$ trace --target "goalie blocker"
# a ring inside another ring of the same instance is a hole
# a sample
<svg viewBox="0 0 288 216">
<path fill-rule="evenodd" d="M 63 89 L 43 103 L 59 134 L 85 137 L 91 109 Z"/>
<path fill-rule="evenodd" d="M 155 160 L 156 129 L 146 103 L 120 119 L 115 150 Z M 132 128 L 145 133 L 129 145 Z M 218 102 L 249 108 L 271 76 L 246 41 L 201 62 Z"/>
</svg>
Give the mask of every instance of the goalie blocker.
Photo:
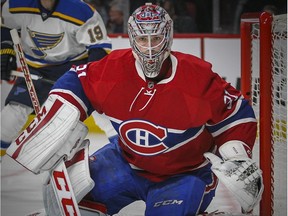
<svg viewBox="0 0 288 216">
<path fill-rule="evenodd" d="M 52 94 L 48 98 L 41 110 L 28 126 L 16 139 L 7 150 L 7 154 L 27 169 L 36 174 L 46 171 L 50 171 L 55 169 L 63 158 L 67 159 L 65 164 L 67 167 L 68 180 L 65 175 L 56 169 L 57 176 L 51 180 L 51 176 L 47 176 L 43 186 L 43 196 L 45 211 L 41 211 L 30 215 L 63 215 L 62 208 L 66 211 L 64 215 L 69 215 L 75 211 L 70 194 L 67 193 L 65 184 L 71 184 L 76 201 L 81 207 L 80 214 L 87 215 L 106 215 L 106 207 L 96 203 L 88 204 L 92 201 L 82 200 L 87 193 L 94 187 L 94 182 L 90 176 L 88 160 L 89 154 L 89 140 L 84 140 L 88 132 L 88 128 L 83 123 L 79 121 L 80 115 L 78 109 L 61 97 Z M 56 185 L 59 185 L 57 193 L 61 192 L 59 196 L 53 188 L 52 180 L 56 181 Z M 60 198 L 61 207 L 58 198 Z"/>
<path fill-rule="evenodd" d="M 248 146 L 246 144 L 240 141 L 235 140 L 224 143 L 219 149 L 219 152 L 223 159 L 220 158 L 214 154 L 209 152 L 205 153 L 204 156 L 209 160 L 212 165 L 211 169 L 222 183 L 229 189 L 236 198 L 240 204 L 244 213 L 248 213 L 252 211 L 256 204 L 260 201 L 264 188 L 263 184 L 262 173 L 256 164 L 256 162 L 251 159 L 246 152 L 244 146 Z"/>
<path fill-rule="evenodd" d="M 80 114 L 77 108 L 59 96 L 54 95 L 50 95 L 41 110 L 28 126 L 16 139 L 7 150 L 7 154 L 27 169 L 36 174 L 45 171 L 51 170 L 56 165 L 58 161 L 65 157 L 69 160 L 72 158 L 79 149 L 81 144 L 88 133 L 88 128 L 83 123 L 79 121 Z"/>
</svg>

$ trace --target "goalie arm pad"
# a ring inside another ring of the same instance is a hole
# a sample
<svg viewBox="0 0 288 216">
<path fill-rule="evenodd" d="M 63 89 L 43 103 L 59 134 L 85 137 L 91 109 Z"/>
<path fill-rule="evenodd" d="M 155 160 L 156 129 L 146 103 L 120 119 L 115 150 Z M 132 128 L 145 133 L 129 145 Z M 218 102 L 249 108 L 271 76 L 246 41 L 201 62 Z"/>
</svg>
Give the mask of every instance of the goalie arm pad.
<svg viewBox="0 0 288 216">
<path fill-rule="evenodd" d="M 240 204 L 242 209 L 245 213 L 249 213 L 260 200 L 264 189 L 262 175 L 261 171 L 256 164 L 256 162 L 249 158 L 247 153 L 244 147 L 245 143 L 236 140 L 225 143 L 219 148 L 219 152 L 223 158 L 223 159 L 220 158 L 213 153 L 207 152 L 204 155 L 208 161 L 209 160 L 212 165 L 211 169 L 222 183 L 225 185 L 236 198 Z"/>
<path fill-rule="evenodd" d="M 7 150 L 7 154 L 23 166 L 34 173 L 37 174 L 43 171 L 52 169 L 57 162 L 64 157 L 71 159 L 78 150 L 83 140 L 86 136 L 88 132 L 88 128 L 83 123 L 79 121 L 80 114 L 78 109 L 61 97 L 56 95 L 50 95 L 39 113 L 28 126 L 16 139 Z"/>
</svg>

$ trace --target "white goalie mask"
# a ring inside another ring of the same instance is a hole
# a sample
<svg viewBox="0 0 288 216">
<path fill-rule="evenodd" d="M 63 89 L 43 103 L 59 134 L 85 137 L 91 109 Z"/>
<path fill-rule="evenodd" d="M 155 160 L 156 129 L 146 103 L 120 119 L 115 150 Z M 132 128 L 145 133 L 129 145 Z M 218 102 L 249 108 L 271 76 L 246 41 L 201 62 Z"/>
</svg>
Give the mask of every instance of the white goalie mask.
<svg viewBox="0 0 288 216">
<path fill-rule="evenodd" d="M 161 67 L 165 59 L 170 55 L 173 38 L 173 21 L 165 10 L 161 7 L 157 5 L 153 5 L 150 3 L 146 3 L 146 5 L 140 7 L 133 12 L 128 21 L 128 32 L 130 43 L 132 48 L 133 54 L 136 59 L 140 64 L 146 77 L 151 78 L 157 77 L 160 72 Z"/>
</svg>

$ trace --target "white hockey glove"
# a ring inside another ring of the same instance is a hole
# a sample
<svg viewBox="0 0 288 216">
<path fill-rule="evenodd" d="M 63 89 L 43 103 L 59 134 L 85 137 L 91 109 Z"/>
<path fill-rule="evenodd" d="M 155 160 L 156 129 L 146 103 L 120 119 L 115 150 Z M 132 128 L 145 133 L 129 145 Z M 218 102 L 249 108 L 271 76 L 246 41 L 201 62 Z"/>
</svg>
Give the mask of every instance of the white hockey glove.
<svg viewBox="0 0 288 216">
<path fill-rule="evenodd" d="M 82 200 L 85 195 L 94 187 L 94 181 L 90 178 L 89 163 L 89 140 L 84 140 L 81 145 L 80 149 L 71 160 L 66 162 L 67 169 L 68 175 L 78 204 Z M 58 205 L 57 199 L 55 193 L 51 184 L 50 183 L 50 177 L 48 176 L 43 185 L 43 197 L 45 210 L 48 215 L 61 215 L 61 211 Z M 67 209 L 72 206 L 67 205 Z M 73 212 L 72 208 L 70 212 Z"/>
<path fill-rule="evenodd" d="M 223 158 L 223 160 L 214 154 L 207 151 L 204 155 L 210 162 L 212 165 L 211 169 L 219 179 L 233 194 L 236 198 L 240 204 L 245 214 L 253 210 L 254 206 L 260 201 L 264 187 L 263 184 L 262 173 L 261 171 L 253 160 L 249 158 L 244 147 L 246 144 L 240 141 L 230 141 L 222 145 L 219 149 L 220 154 Z"/>
<path fill-rule="evenodd" d="M 88 128 L 83 123 L 79 121 L 80 113 L 78 109 L 60 96 L 50 95 L 39 113 L 10 146 L 7 150 L 7 154 L 23 166 L 34 173 L 37 174 L 43 171 L 51 170 L 59 160 L 65 157 L 70 160 L 78 150 L 83 140 L 86 136 L 88 132 Z"/>
</svg>

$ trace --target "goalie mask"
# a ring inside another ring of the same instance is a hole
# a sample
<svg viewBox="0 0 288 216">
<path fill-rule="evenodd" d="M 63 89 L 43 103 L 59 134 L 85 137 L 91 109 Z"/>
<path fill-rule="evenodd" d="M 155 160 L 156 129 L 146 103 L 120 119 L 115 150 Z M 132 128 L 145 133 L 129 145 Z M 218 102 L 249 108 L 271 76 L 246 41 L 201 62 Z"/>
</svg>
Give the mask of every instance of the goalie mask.
<svg viewBox="0 0 288 216">
<path fill-rule="evenodd" d="M 173 21 L 165 10 L 161 7 L 150 3 L 146 3 L 146 5 L 142 6 L 135 10 L 128 20 L 128 32 L 130 43 L 132 48 L 133 54 L 136 59 L 140 64 L 146 77 L 151 78 L 157 77 L 160 72 L 161 67 L 165 59 L 169 56 L 171 49 L 173 38 Z"/>
</svg>

